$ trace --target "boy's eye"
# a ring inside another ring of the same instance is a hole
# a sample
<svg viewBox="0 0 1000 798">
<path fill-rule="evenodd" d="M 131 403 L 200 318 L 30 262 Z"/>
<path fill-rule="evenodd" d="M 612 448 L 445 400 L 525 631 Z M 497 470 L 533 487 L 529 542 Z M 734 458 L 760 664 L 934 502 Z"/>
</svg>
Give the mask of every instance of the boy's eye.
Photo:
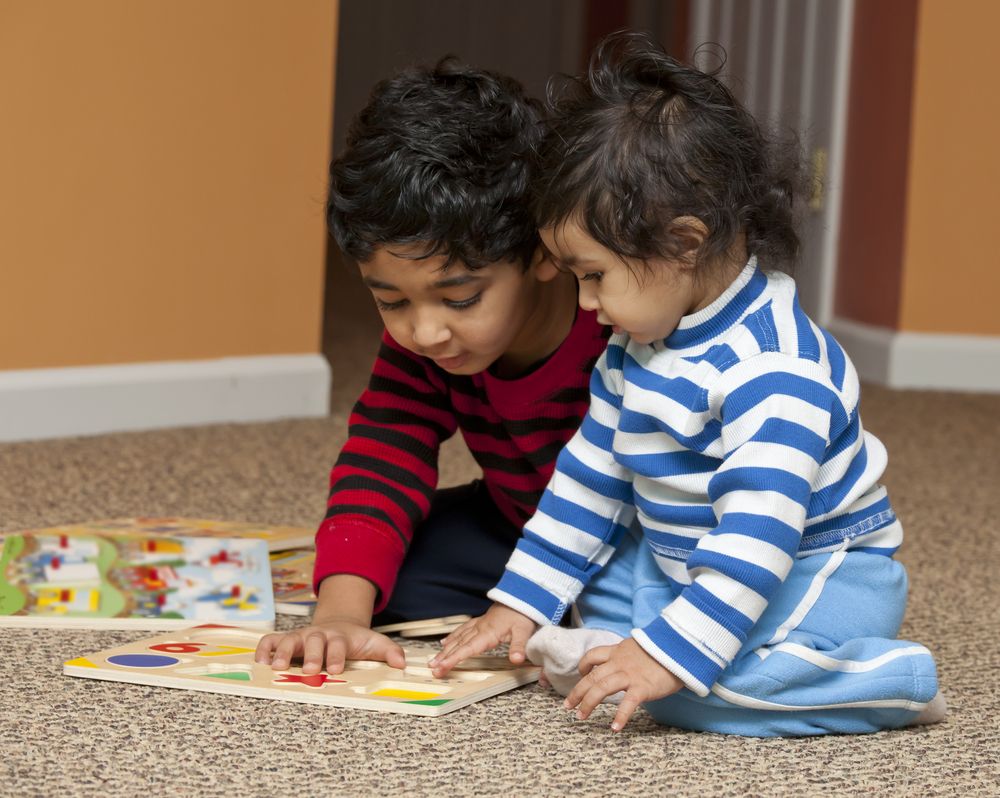
<svg viewBox="0 0 1000 798">
<path fill-rule="evenodd" d="M 402 308 L 408 302 L 405 299 L 394 302 L 387 302 L 376 297 L 375 298 L 375 303 L 380 311 L 393 311 Z"/>
<path fill-rule="evenodd" d="M 599 282 L 601 281 L 603 276 L 603 272 L 596 271 L 594 272 L 590 272 L 583 274 L 580 278 L 581 281 L 591 281 L 591 280 Z"/>
<path fill-rule="evenodd" d="M 445 300 L 446 305 L 451 308 L 461 310 L 469 308 L 477 304 L 482 299 L 482 292 L 480 292 L 464 300 Z"/>
</svg>

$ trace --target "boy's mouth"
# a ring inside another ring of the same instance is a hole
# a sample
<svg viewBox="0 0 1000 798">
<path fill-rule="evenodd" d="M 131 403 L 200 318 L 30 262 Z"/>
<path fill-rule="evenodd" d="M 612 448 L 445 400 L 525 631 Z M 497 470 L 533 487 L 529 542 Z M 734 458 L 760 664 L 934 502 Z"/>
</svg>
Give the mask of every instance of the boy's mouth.
<svg viewBox="0 0 1000 798">
<path fill-rule="evenodd" d="M 451 370 L 461 367 L 467 359 L 467 355 L 463 354 L 460 354 L 452 357 L 442 358 L 434 358 L 434 362 L 440 367 L 446 370 Z"/>
</svg>

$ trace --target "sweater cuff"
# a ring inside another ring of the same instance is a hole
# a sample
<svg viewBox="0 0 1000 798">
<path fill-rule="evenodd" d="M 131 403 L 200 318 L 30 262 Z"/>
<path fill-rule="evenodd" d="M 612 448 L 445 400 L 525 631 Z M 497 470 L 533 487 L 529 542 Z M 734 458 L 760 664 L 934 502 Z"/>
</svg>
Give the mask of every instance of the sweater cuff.
<svg viewBox="0 0 1000 798">
<path fill-rule="evenodd" d="M 384 609 L 392 593 L 404 555 L 399 539 L 394 540 L 380 530 L 364 523 L 345 522 L 343 518 L 325 520 L 316 534 L 316 549 L 313 579 L 313 590 L 318 594 L 320 584 L 326 577 L 339 574 L 349 574 L 362 577 L 373 583 L 378 591 L 373 613 L 378 613 Z"/>
<path fill-rule="evenodd" d="M 728 663 L 715 653 L 694 642 L 672 625 L 661 615 L 645 627 L 632 629 L 632 636 L 645 651 L 684 683 L 686 687 L 699 696 L 706 697 Z"/>
<path fill-rule="evenodd" d="M 511 608 L 530 618 L 540 625 L 554 625 L 559 623 L 569 606 L 567 602 L 517 573 L 507 569 L 496 586 L 487 593 L 488 598 Z"/>
</svg>

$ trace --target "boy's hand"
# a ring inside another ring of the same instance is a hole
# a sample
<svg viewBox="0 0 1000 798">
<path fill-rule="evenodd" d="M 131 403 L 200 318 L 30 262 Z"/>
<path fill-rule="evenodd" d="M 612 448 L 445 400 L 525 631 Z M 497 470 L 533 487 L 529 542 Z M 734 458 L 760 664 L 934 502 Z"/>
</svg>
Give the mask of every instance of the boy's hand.
<svg viewBox="0 0 1000 798">
<path fill-rule="evenodd" d="M 435 677 L 442 678 L 454 667 L 466 658 L 480 654 L 504 642 L 509 642 L 509 658 L 512 663 L 519 665 L 525 662 L 525 644 L 538 625 L 526 616 L 502 604 L 495 604 L 482 616 L 469 620 L 443 640 L 441 652 L 428 662 Z"/>
<path fill-rule="evenodd" d="M 346 659 L 358 659 L 384 661 L 392 667 L 401 669 L 405 668 L 405 655 L 402 648 L 386 636 L 352 620 L 328 620 L 321 623 L 284 633 L 272 633 L 260 638 L 255 654 L 255 661 L 262 664 L 268 664 L 275 670 L 286 669 L 295 656 L 303 657 L 302 673 L 307 674 L 319 673 L 324 667 L 331 676 L 343 672 Z"/>
<path fill-rule="evenodd" d="M 588 718 L 593 710 L 603 699 L 620 691 L 625 692 L 611 726 L 614 731 L 621 731 L 640 704 L 668 696 L 682 689 L 685 684 L 643 650 L 633 638 L 627 638 L 615 646 L 601 646 L 590 650 L 581 658 L 578 668 L 583 677 L 566 698 L 564 705 L 567 709 L 577 708 L 577 718 L 581 720 Z"/>
</svg>

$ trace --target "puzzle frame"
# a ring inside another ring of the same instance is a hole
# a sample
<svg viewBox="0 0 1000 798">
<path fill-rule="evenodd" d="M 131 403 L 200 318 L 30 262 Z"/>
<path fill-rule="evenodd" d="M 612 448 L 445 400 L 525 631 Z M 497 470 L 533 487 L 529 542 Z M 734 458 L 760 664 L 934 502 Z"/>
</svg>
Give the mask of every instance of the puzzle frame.
<svg viewBox="0 0 1000 798">
<path fill-rule="evenodd" d="M 467 660 L 441 680 L 433 677 L 426 663 L 433 652 L 405 647 L 407 666 L 402 672 L 382 662 L 349 661 L 343 674 L 302 674 L 300 666 L 274 671 L 270 666 L 254 662 L 253 652 L 263 632 L 235 627 L 209 624 L 162 634 L 74 659 L 64 663 L 63 673 L 68 676 L 339 707 L 436 717 L 538 680 L 539 668 L 531 665 L 515 666 L 504 657 L 478 657 Z"/>
</svg>

